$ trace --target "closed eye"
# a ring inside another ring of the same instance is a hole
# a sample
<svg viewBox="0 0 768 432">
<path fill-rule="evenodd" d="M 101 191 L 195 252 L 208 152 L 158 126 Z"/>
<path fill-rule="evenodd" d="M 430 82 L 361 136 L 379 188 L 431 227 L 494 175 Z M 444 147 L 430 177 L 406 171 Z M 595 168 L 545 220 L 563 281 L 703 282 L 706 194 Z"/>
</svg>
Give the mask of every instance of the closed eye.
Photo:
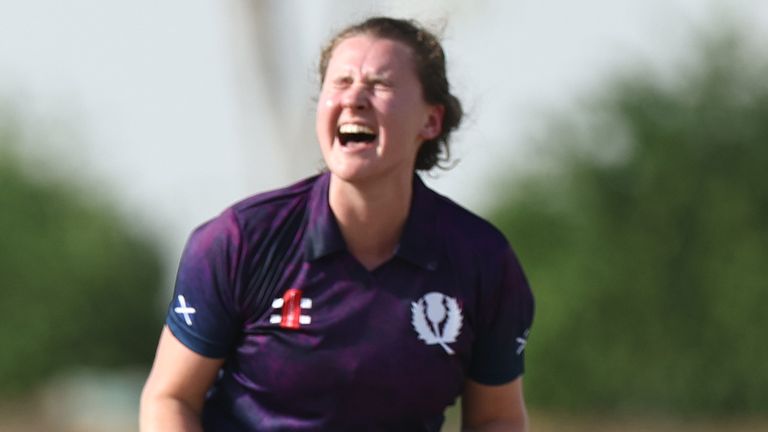
<svg viewBox="0 0 768 432">
<path fill-rule="evenodd" d="M 353 80 L 353 78 L 348 76 L 341 76 L 343 77 L 338 77 L 333 79 L 332 82 L 335 87 L 347 87 L 352 84 Z"/>
<path fill-rule="evenodd" d="M 376 80 L 372 80 L 367 84 L 373 88 L 377 90 L 390 90 L 393 86 L 391 82 L 387 80 L 381 79 L 374 79 Z"/>
</svg>

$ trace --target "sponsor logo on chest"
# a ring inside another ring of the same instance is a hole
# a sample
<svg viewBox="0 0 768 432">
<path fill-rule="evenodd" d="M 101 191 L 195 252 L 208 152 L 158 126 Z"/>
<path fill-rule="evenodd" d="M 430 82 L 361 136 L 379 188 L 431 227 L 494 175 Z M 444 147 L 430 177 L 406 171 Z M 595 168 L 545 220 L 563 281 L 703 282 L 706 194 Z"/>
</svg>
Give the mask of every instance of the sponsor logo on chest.
<svg viewBox="0 0 768 432">
<path fill-rule="evenodd" d="M 272 303 L 272 308 L 281 310 L 280 314 L 272 314 L 270 317 L 270 323 L 277 324 L 284 328 L 296 329 L 303 325 L 307 325 L 311 323 L 311 317 L 302 311 L 312 309 L 312 299 L 302 297 L 302 290 L 296 288 L 292 288 L 287 290 L 281 298 L 274 299 Z"/>
</svg>

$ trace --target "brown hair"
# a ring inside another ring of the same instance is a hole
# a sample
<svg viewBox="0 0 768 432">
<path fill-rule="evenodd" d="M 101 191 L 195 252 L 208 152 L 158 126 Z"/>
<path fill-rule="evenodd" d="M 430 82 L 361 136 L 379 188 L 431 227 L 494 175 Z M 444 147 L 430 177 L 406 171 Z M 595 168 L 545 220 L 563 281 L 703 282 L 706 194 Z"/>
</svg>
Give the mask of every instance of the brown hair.
<svg viewBox="0 0 768 432">
<path fill-rule="evenodd" d="M 333 51 L 340 42 L 347 38 L 363 34 L 378 38 L 390 39 L 403 43 L 412 49 L 416 72 L 423 90 L 423 97 L 428 104 L 444 106 L 444 111 L 440 134 L 434 138 L 423 142 L 418 152 L 415 165 L 415 170 L 429 170 L 436 166 L 446 168 L 442 163 L 450 161 L 449 137 L 451 132 L 459 126 L 463 113 L 461 103 L 450 91 L 446 70 L 445 54 L 437 37 L 413 20 L 397 19 L 385 17 L 371 17 L 360 23 L 349 26 L 336 34 L 322 51 L 319 64 L 319 73 L 322 84 Z"/>
</svg>

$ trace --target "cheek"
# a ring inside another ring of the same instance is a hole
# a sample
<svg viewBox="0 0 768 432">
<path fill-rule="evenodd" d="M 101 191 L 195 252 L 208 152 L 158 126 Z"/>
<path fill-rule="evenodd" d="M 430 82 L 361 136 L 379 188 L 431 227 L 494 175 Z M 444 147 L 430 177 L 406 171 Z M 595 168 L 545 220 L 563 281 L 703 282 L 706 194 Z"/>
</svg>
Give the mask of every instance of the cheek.
<svg viewBox="0 0 768 432">
<path fill-rule="evenodd" d="M 407 107 L 404 103 L 395 99 L 379 99 L 371 101 L 373 110 L 382 122 L 390 123 L 400 123 L 401 120 L 406 114 L 403 109 Z"/>
<path fill-rule="evenodd" d="M 322 103 L 318 103 L 315 115 L 315 132 L 317 140 L 321 147 L 325 147 L 329 139 L 328 124 L 328 117 L 327 110 L 323 109 Z"/>
<path fill-rule="evenodd" d="M 335 119 L 338 115 L 338 109 L 339 105 L 336 100 L 336 99 L 331 96 L 320 94 L 316 108 L 316 127 L 318 134 L 331 129 L 335 127 Z"/>
<path fill-rule="evenodd" d="M 422 122 L 423 112 L 415 107 L 420 107 L 419 100 L 393 99 L 395 100 L 384 101 L 376 108 L 388 126 L 402 134 L 408 134 L 415 133 L 415 131 Z"/>
<path fill-rule="evenodd" d="M 324 155 L 331 151 L 336 135 L 336 131 L 338 119 L 341 112 L 340 106 L 333 97 L 322 95 L 318 99 L 316 110 L 315 129 L 316 138 L 321 151 Z"/>
</svg>

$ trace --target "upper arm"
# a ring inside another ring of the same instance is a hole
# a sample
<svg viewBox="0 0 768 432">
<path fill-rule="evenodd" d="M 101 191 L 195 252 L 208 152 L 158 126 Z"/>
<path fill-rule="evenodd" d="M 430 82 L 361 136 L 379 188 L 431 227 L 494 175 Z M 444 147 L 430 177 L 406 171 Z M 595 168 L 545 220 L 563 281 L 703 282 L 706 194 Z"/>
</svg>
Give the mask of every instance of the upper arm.
<svg viewBox="0 0 768 432">
<path fill-rule="evenodd" d="M 534 312 L 534 300 L 525 275 L 513 251 L 507 245 L 498 260 L 488 261 L 492 268 L 487 271 L 491 276 L 484 287 L 487 294 L 478 313 L 477 337 L 473 349 L 473 355 L 462 395 L 462 422 L 464 430 L 481 431 L 509 431 L 520 432 L 527 431 L 527 415 L 523 396 L 522 375 L 524 371 L 524 351 Z"/>
<path fill-rule="evenodd" d="M 524 351 L 533 318 L 534 300 L 525 275 L 513 251 L 508 247 L 493 260 L 489 260 L 487 272 L 489 276 L 485 283 L 480 286 L 479 302 L 476 312 L 476 338 L 474 342 L 472 356 L 467 377 L 478 383 L 497 386 L 512 381 L 524 373 Z"/>
<path fill-rule="evenodd" d="M 180 342 L 170 331 L 168 327 L 164 327 L 161 335 L 152 369 L 145 385 L 142 395 L 142 405 L 151 404 L 153 400 L 168 398 L 181 402 L 197 414 L 201 412 L 205 395 L 213 383 L 225 359 L 209 358 L 196 353 Z"/>
<path fill-rule="evenodd" d="M 240 328 L 235 290 L 240 239 L 238 226 L 232 211 L 228 211 L 195 230 L 186 245 L 180 262 L 172 301 L 169 307 L 165 325 L 161 335 L 152 369 L 142 392 L 140 412 L 141 431 L 162 431 L 175 430 L 200 431 L 200 418 L 206 394 L 214 382 Z"/>
<path fill-rule="evenodd" d="M 166 324 L 177 340 L 196 353 L 212 358 L 223 358 L 229 353 L 238 336 L 242 326 L 241 308 L 243 307 L 237 294 L 238 290 L 240 253 L 242 240 L 236 216 L 234 210 L 228 210 L 216 218 L 197 228 L 189 238 L 182 254 L 177 273 L 173 296 L 169 306 L 166 318 Z"/>
<path fill-rule="evenodd" d="M 508 383 L 500 385 L 484 385 L 470 379 L 466 380 L 462 400 L 462 430 L 469 430 L 510 431 L 520 432 L 527 431 L 527 415 L 523 396 L 522 377 L 519 377 Z"/>
</svg>

